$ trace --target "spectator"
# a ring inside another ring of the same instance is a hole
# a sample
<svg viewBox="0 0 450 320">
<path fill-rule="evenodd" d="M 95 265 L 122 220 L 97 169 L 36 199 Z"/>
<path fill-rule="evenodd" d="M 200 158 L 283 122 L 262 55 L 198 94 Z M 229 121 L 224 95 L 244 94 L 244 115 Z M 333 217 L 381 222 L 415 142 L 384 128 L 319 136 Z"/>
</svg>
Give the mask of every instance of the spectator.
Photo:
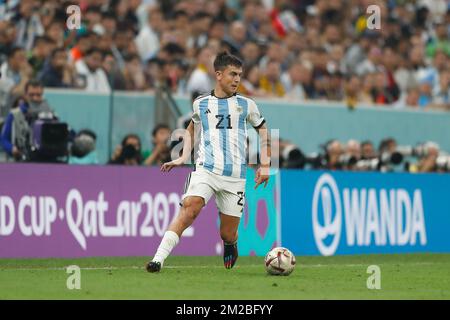
<svg viewBox="0 0 450 320">
<path fill-rule="evenodd" d="M 73 141 L 70 154 L 68 163 L 70 164 L 91 165 L 95 165 L 99 163 L 98 158 L 96 151 L 96 142 L 97 138 L 96 134 L 92 131 L 88 129 L 84 129 L 79 131 L 76 135 Z"/>
<path fill-rule="evenodd" d="M 190 19 L 191 31 L 191 36 L 188 41 L 188 46 L 196 49 L 201 48 L 205 46 L 208 40 L 208 33 L 210 29 L 212 18 L 209 14 L 203 11 L 199 11 Z"/>
<path fill-rule="evenodd" d="M 163 124 L 158 124 L 154 129 L 152 133 L 152 141 L 154 148 L 151 153 L 149 157 L 144 161 L 145 165 L 161 165 L 165 162 L 170 161 L 170 148 L 169 146 L 171 133 L 170 129 L 167 125 Z"/>
<path fill-rule="evenodd" d="M 110 87 L 116 90 L 127 90 L 127 83 L 125 78 L 125 74 L 121 70 L 117 61 L 114 57 L 112 53 L 107 53 L 104 57 L 102 67 L 106 74 Z"/>
<path fill-rule="evenodd" d="M 212 75 L 214 74 L 213 65 L 213 61 L 215 54 L 210 48 L 205 47 L 200 50 L 198 57 L 198 64 L 196 68 L 192 73 L 188 80 L 187 87 L 188 93 L 191 94 L 196 91 L 202 93 L 210 92 L 213 88 L 214 81 Z"/>
<path fill-rule="evenodd" d="M 78 38 L 76 44 L 70 51 L 70 57 L 72 61 L 76 63 L 77 62 L 81 59 L 83 59 L 93 46 L 93 44 L 97 43 L 97 36 L 93 33 L 88 32 L 88 33 L 81 34 Z"/>
<path fill-rule="evenodd" d="M 260 88 L 268 95 L 282 97 L 285 95 L 286 91 L 281 81 L 280 82 L 281 70 L 280 63 L 274 60 L 268 61 L 268 63 L 265 71 L 259 82 Z"/>
<path fill-rule="evenodd" d="M 44 35 L 44 29 L 42 25 L 39 13 L 39 1 L 33 0 L 21 0 L 19 4 L 19 11 L 18 22 L 16 23 L 17 31 L 16 46 L 23 48 L 27 51 L 29 51 L 33 48 L 36 37 Z"/>
<path fill-rule="evenodd" d="M 343 153 L 343 150 L 342 145 L 339 141 L 335 140 L 331 140 L 333 141 L 328 142 L 325 147 L 326 152 L 325 157 L 326 161 L 326 165 L 325 169 L 332 170 L 342 170 L 343 168 L 341 161 L 341 157 Z"/>
<path fill-rule="evenodd" d="M 432 101 L 432 82 L 426 79 L 425 79 L 420 83 L 419 88 L 419 94 L 418 105 L 420 108 L 424 108 L 430 105 Z"/>
<path fill-rule="evenodd" d="M 77 61 L 75 65 L 77 76 L 78 86 L 89 92 L 109 93 L 111 89 L 105 71 L 101 68 L 103 61 L 103 52 L 98 49 L 93 48 L 86 53 L 86 57 Z"/>
<path fill-rule="evenodd" d="M 25 52 L 22 48 L 14 47 L 9 54 L 8 60 L 4 62 L 0 68 L 0 117 L 9 111 L 11 102 L 14 97 L 24 95 L 25 91 L 25 86 L 32 76 L 33 70 L 27 61 Z"/>
<path fill-rule="evenodd" d="M 160 36 L 162 32 L 165 28 L 165 23 L 164 18 L 162 13 L 158 7 L 153 7 L 149 9 L 148 19 L 147 23 L 144 28 L 141 29 L 135 40 L 136 45 L 138 49 L 139 54 L 142 60 L 147 60 L 151 58 L 155 57 L 160 47 L 159 43 L 160 41 Z"/>
<path fill-rule="evenodd" d="M 251 65 L 244 69 L 244 75 L 239 87 L 238 92 L 242 94 L 247 95 L 259 97 L 265 96 L 266 92 L 260 88 L 260 78 L 262 77 L 261 72 L 259 66 L 255 64 L 256 65 Z"/>
<path fill-rule="evenodd" d="M 286 96 L 287 98 L 300 101 L 308 99 L 313 94 L 311 86 L 312 74 L 311 67 L 309 67 L 300 63 L 294 63 L 290 68 L 288 72 L 286 72 L 281 76 L 281 80 L 286 91 Z"/>
<path fill-rule="evenodd" d="M 247 29 L 245 25 L 245 24 L 240 21 L 234 21 L 230 26 L 229 32 L 229 36 L 225 37 L 225 41 L 230 45 L 232 49 L 231 52 L 233 54 L 237 54 L 241 49 L 244 45 L 247 39 Z"/>
<path fill-rule="evenodd" d="M 34 122 L 39 119 L 52 119 L 55 117 L 52 111 L 43 97 L 44 88 L 40 82 L 32 80 L 25 85 L 25 101 L 21 102 L 18 108 L 13 108 L 7 117 L 0 136 L 0 141 L 3 148 L 15 161 L 20 161 L 29 160 L 33 158 L 31 147 L 32 145 L 31 136 L 31 132 Z"/>
<path fill-rule="evenodd" d="M 37 37 L 35 40 L 35 45 L 32 50 L 28 57 L 28 61 L 33 70 L 32 76 L 34 79 L 43 68 L 46 60 L 49 56 L 54 48 L 54 42 L 49 38 L 45 36 L 41 37 Z"/>
<path fill-rule="evenodd" d="M 434 57 L 437 51 L 439 50 L 443 51 L 446 55 L 450 56 L 450 43 L 448 30 L 448 26 L 443 19 L 435 22 L 434 26 L 435 28 L 435 37 L 432 38 L 430 42 L 426 47 L 426 53 L 428 57 Z"/>
<path fill-rule="evenodd" d="M 138 135 L 132 134 L 127 134 L 123 139 L 120 145 L 116 149 L 109 163 L 110 164 L 124 165 L 135 166 L 142 164 L 141 145 L 141 141 Z"/>
<path fill-rule="evenodd" d="M 433 91 L 433 98 L 432 103 L 434 107 L 450 109 L 450 69 L 448 69 L 440 74 L 439 82 L 439 86 L 438 89 Z"/>
<path fill-rule="evenodd" d="M 67 53 L 63 48 L 58 48 L 53 50 L 50 56 L 50 60 L 47 62 L 39 76 L 39 78 L 42 82 L 44 86 L 48 87 L 61 88 L 66 88 L 74 86 L 75 71 L 71 64 L 68 61 Z"/>
<path fill-rule="evenodd" d="M 246 66 L 254 65 L 257 64 L 261 54 L 261 52 L 260 48 L 256 42 L 252 41 L 248 41 L 242 46 L 241 51 L 241 55 Z"/>
</svg>

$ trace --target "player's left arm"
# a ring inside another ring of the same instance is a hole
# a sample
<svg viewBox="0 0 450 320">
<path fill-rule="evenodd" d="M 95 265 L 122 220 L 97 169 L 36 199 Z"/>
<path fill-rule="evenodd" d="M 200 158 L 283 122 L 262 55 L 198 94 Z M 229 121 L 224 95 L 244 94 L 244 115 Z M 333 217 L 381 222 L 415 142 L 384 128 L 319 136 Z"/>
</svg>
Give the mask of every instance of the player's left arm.
<svg viewBox="0 0 450 320">
<path fill-rule="evenodd" d="M 269 179 L 269 175 L 271 154 L 271 143 L 269 131 L 265 123 L 262 123 L 259 127 L 255 128 L 258 133 L 260 142 L 260 165 L 256 173 L 255 183 L 256 181 L 255 190 L 260 184 L 264 183 L 264 187 L 266 187 L 268 183 Z"/>
</svg>

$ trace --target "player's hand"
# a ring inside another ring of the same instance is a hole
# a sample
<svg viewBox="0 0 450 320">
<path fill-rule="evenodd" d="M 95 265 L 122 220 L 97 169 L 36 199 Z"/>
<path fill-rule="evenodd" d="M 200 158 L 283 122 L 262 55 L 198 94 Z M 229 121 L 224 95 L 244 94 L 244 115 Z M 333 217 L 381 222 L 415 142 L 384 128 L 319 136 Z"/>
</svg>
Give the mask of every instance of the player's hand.
<svg viewBox="0 0 450 320">
<path fill-rule="evenodd" d="M 261 166 L 263 167 L 258 168 L 257 173 L 256 171 L 256 176 L 255 180 L 256 184 L 254 189 L 258 189 L 257 188 L 260 184 L 264 183 L 264 189 L 267 185 L 269 180 L 269 167 Z"/>
<path fill-rule="evenodd" d="M 169 172 L 172 168 L 183 165 L 184 163 L 183 159 L 182 158 L 178 158 L 178 159 L 168 162 L 167 162 L 162 165 L 160 170 L 163 172 Z"/>
</svg>

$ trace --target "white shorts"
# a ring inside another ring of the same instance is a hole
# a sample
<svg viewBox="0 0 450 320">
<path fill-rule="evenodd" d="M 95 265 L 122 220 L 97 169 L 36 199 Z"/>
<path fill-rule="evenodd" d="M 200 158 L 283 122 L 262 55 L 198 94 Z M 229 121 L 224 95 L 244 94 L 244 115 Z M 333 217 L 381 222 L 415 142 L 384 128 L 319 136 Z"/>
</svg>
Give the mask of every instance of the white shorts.
<svg viewBox="0 0 450 320">
<path fill-rule="evenodd" d="M 220 213 L 241 218 L 245 202 L 245 192 L 246 180 L 238 178 L 218 175 L 207 170 L 200 166 L 197 166 L 195 171 L 191 172 L 186 181 L 184 192 L 181 202 L 182 203 L 185 198 L 191 196 L 198 196 L 203 198 L 206 204 L 214 193 L 215 194 L 217 207 Z"/>
</svg>

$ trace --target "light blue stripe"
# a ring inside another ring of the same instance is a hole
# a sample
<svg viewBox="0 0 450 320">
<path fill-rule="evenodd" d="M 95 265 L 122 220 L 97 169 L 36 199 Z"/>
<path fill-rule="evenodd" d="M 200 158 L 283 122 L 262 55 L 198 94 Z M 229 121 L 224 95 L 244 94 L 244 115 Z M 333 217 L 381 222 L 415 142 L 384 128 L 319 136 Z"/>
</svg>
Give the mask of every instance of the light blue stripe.
<svg viewBox="0 0 450 320">
<path fill-rule="evenodd" d="M 223 121 L 221 125 L 221 129 L 219 129 L 219 133 L 220 147 L 222 151 L 223 155 L 224 162 L 224 166 L 222 175 L 227 176 L 232 176 L 233 162 L 230 147 L 228 142 L 229 138 L 228 134 L 230 129 L 227 129 L 229 122 L 227 118 L 229 114 L 229 110 L 228 99 L 218 99 L 218 110 L 220 115 L 223 115 Z"/>
<path fill-rule="evenodd" d="M 199 104 L 199 109 L 202 126 L 204 140 L 205 160 L 203 167 L 209 170 L 209 171 L 213 171 L 214 168 L 213 151 L 210 138 L 210 134 L 208 116 L 205 112 L 208 110 L 208 106 L 209 98 L 204 98 L 206 99 L 201 100 Z"/>
<path fill-rule="evenodd" d="M 240 178 L 244 179 L 246 176 L 246 171 L 247 167 L 246 162 L 246 156 L 245 147 L 247 139 L 247 137 L 245 134 L 246 119 L 248 110 L 248 104 L 247 100 L 239 97 L 237 98 L 238 104 L 238 105 L 242 107 L 242 111 L 239 117 L 239 129 L 238 134 L 239 152 L 241 159 L 242 162 L 240 170 Z"/>
</svg>

